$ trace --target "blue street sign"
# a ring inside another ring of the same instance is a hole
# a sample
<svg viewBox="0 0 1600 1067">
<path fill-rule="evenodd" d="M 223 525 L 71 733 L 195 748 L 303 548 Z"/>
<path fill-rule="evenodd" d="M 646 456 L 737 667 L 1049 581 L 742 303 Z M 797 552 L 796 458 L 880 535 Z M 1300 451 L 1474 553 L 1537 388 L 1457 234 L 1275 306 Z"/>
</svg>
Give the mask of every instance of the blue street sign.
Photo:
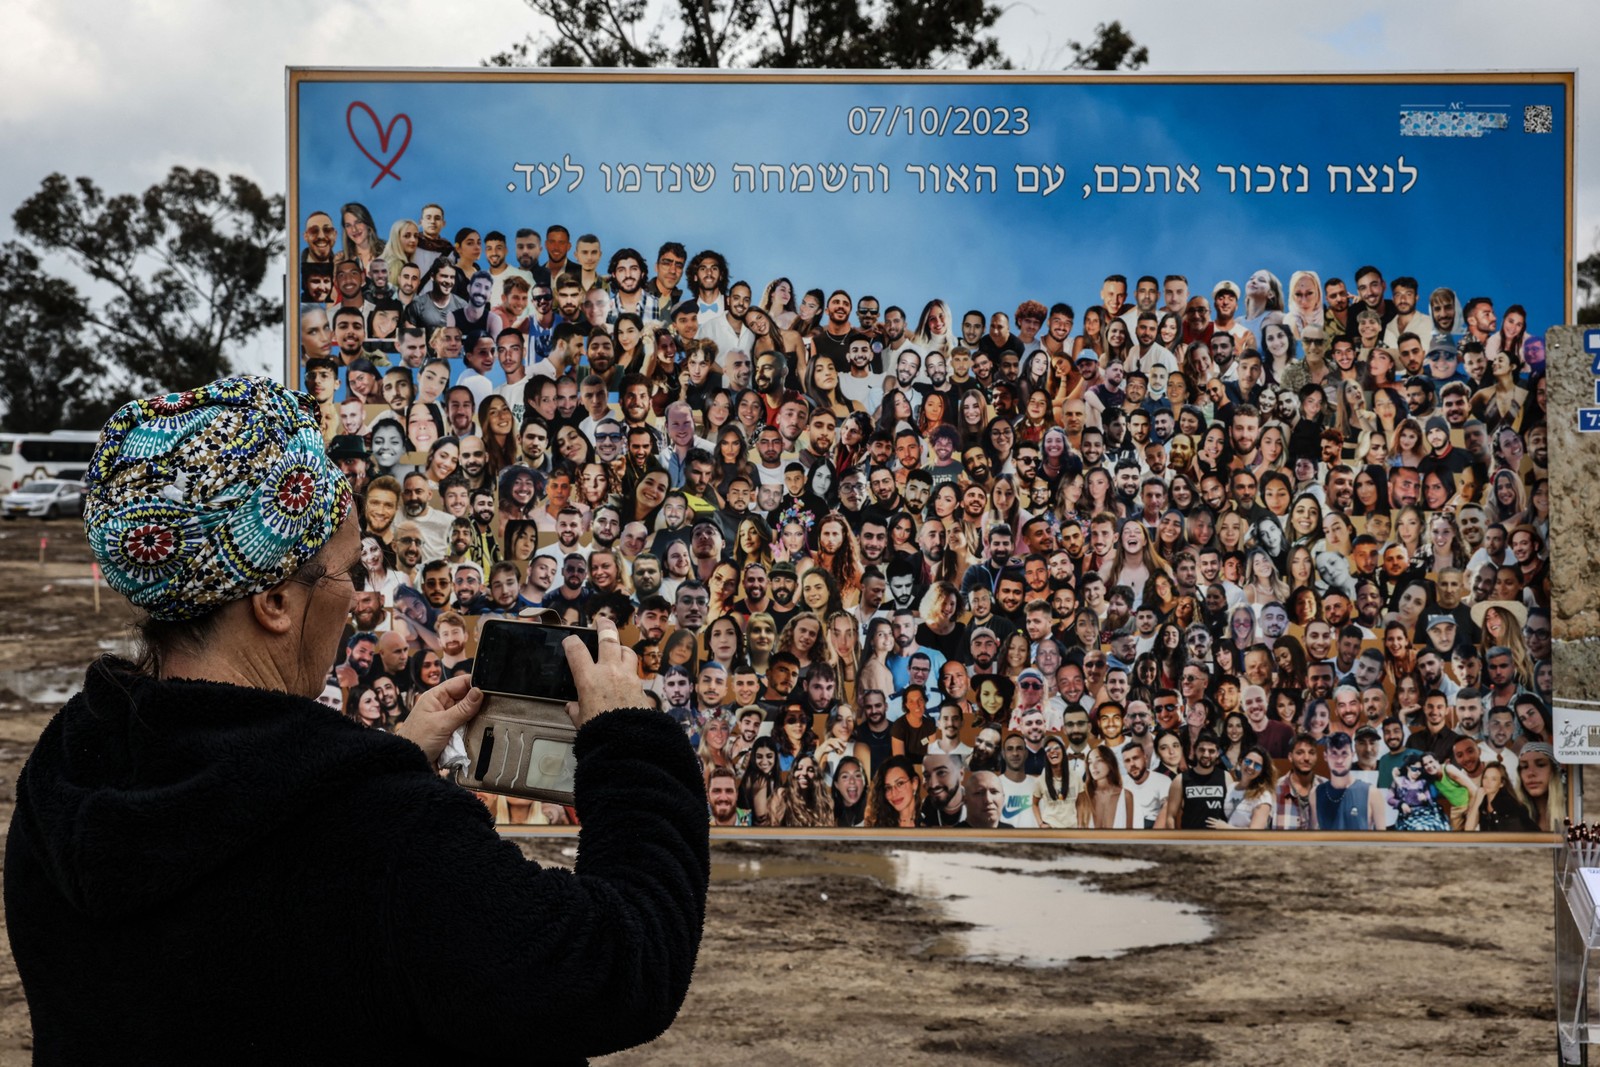
<svg viewBox="0 0 1600 1067">
<path fill-rule="evenodd" d="M 1592 355 L 1592 371 L 1595 375 L 1600 376 L 1600 329 L 1589 329 L 1584 332 L 1584 350 Z"/>
<path fill-rule="evenodd" d="M 1592 432 L 1600 432 L 1600 408 L 1578 409 L 1579 432 L 1587 433 Z"/>
</svg>

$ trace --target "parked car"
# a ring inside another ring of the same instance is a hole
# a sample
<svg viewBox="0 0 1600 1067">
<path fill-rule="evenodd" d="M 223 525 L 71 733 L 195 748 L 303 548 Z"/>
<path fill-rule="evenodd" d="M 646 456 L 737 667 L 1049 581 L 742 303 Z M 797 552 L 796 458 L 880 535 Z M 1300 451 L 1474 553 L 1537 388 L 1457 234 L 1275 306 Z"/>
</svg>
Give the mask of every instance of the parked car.
<svg viewBox="0 0 1600 1067">
<path fill-rule="evenodd" d="M 51 479 L 35 479 L 5 496 L 0 502 L 0 515 L 9 520 L 21 515 L 50 519 L 65 516 L 78 516 L 82 515 L 84 486 L 80 482 Z"/>
</svg>

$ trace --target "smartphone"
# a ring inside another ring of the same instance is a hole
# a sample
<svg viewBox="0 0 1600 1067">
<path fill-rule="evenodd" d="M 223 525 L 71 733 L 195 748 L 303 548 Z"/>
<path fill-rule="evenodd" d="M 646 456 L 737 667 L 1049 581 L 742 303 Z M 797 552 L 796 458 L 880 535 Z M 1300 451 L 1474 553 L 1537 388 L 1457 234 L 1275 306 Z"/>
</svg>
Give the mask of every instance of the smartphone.
<svg viewBox="0 0 1600 1067">
<path fill-rule="evenodd" d="M 473 685 L 483 692 L 565 703 L 579 698 L 562 644 L 568 636 L 578 635 L 594 658 L 598 658 L 598 632 L 594 629 L 490 618 L 482 621 L 472 673 Z"/>
<path fill-rule="evenodd" d="M 473 684 L 485 694 L 481 711 L 463 731 L 468 763 L 456 771 L 456 782 L 470 789 L 570 805 L 573 801 L 575 758 L 573 752 L 576 730 L 565 706 L 579 697 L 562 644 L 570 636 L 579 636 L 591 656 L 598 656 L 598 634 L 596 630 L 515 619 L 490 618 L 482 621 L 472 675 Z"/>
</svg>

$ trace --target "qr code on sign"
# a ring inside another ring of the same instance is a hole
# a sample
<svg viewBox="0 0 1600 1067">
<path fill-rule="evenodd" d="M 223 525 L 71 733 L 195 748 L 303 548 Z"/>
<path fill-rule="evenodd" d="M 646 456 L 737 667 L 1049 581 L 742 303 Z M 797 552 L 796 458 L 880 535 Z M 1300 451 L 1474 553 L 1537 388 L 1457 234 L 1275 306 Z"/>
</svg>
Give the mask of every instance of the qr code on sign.
<svg viewBox="0 0 1600 1067">
<path fill-rule="evenodd" d="M 1535 105 L 1524 107 L 1524 133 L 1551 133 L 1553 128 L 1553 111 L 1551 105 Z"/>
</svg>

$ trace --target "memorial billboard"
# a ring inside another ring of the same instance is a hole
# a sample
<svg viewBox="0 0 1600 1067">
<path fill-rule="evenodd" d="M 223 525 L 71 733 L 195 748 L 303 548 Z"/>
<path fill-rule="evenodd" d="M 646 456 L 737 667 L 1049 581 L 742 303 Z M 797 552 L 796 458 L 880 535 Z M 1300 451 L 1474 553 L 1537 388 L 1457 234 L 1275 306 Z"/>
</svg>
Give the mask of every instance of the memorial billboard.
<svg viewBox="0 0 1600 1067">
<path fill-rule="evenodd" d="M 1232 837 L 1318 831 L 1398 840 L 1441 829 L 1543 841 L 1566 803 L 1552 744 L 1547 442 L 1542 330 L 1571 316 L 1572 75 L 1568 74 L 1196 77 L 993 74 L 296 70 L 289 73 L 290 307 L 285 373 L 322 403 L 330 449 L 360 486 L 371 588 L 360 597 L 327 699 L 379 729 L 403 715 L 409 694 L 470 665 L 478 620 L 544 605 L 580 624 L 609 613 L 639 651 L 648 691 L 683 725 L 706 765 L 709 818 L 738 832 L 1108 834 Z M 571 809 L 484 796 L 508 825 L 570 824 Z"/>
</svg>

